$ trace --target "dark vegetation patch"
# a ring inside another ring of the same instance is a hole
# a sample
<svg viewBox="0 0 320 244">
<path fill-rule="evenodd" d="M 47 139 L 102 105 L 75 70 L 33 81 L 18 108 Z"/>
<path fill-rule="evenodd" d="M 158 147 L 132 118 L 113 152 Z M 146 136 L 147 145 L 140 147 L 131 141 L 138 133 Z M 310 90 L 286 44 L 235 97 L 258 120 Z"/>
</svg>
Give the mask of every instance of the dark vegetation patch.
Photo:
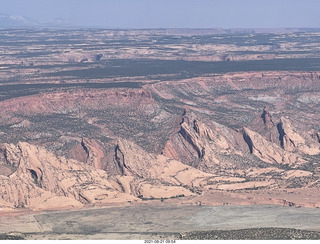
<svg viewBox="0 0 320 244">
<path fill-rule="evenodd" d="M 17 97 L 27 96 L 37 94 L 43 92 L 53 91 L 61 89 L 65 90 L 68 89 L 84 88 L 91 89 L 100 89 L 123 88 L 142 88 L 142 82 L 114 82 L 112 83 L 70 83 L 54 84 L 50 83 L 32 84 L 22 84 L 4 85 L 0 86 L 0 101 L 12 98 Z"/>
<path fill-rule="evenodd" d="M 96 132 L 97 128 L 93 125 L 89 124 L 84 120 L 79 118 L 73 118 L 71 114 L 66 114 L 54 113 L 56 114 L 44 115 L 36 115 L 28 118 L 32 123 L 38 125 L 33 129 L 39 133 L 46 132 L 56 134 L 60 132 L 61 134 L 66 135 L 76 134 L 77 136 L 87 137 L 91 135 Z"/>
<path fill-rule="evenodd" d="M 179 112 L 177 107 L 168 107 L 167 112 L 172 114 L 163 115 L 163 119 L 157 120 L 158 116 L 162 117 L 162 110 L 156 110 L 151 113 L 146 112 L 143 108 L 118 106 L 113 108 L 113 107 L 103 110 L 93 110 L 93 109 L 86 111 L 89 117 L 93 117 L 98 118 L 97 123 L 111 131 L 116 135 L 123 138 L 129 138 L 143 148 L 149 152 L 153 152 L 160 153 L 168 137 L 174 129 L 175 123 L 175 112 Z"/>
<path fill-rule="evenodd" d="M 180 239 L 187 240 L 320 240 L 320 232 L 312 231 L 301 230 L 289 228 L 253 228 L 251 229 L 229 230 L 200 231 L 197 231 L 185 233 L 180 234 Z"/>
<path fill-rule="evenodd" d="M 25 239 L 21 236 L 8 234 L 0 234 L 0 240 L 23 240 Z"/>
<path fill-rule="evenodd" d="M 161 198 L 149 197 L 150 198 L 145 197 L 142 195 L 141 195 L 136 196 L 142 200 L 142 201 L 155 200 L 161 200 L 159 201 L 163 202 L 168 199 L 172 199 L 185 197 L 184 193 L 179 195 L 168 197 L 159 197 Z"/>
<path fill-rule="evenodd" d="M 144 60 L 122 59 L 116 59 L 107 61 L 103 64 L 96 67 L 90 67 L 82 69 L 61 71 L 44 74 L 45 76 L 72 77 L 86 79 L 95 79 L 111 77 L 124 77 L 156 75 L 171 74 L 181 75 L 183 77 L 194 77 L 204 75 L 206 74 L 219 73 L 250 71 L 275 71 L 279 70 L 290 71 L 320 71 L 320 58 L 297 58 L 295 59 L 283 59 L 261 60 L 235 61 L 230 62 L 220 61 L 213 62 L 197 61 L 171 60 Z"/>
</svg>

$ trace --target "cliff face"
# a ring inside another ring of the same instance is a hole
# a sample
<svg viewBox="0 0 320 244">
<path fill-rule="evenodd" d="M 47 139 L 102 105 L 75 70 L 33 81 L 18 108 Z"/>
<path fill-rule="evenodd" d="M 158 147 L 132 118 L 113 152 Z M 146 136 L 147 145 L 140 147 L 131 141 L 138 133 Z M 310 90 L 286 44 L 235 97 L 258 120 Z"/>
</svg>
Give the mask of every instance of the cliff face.
<svg viewBox="0 0 320 244">
<path fill-rule="evenodd" d="M 293 152 L 296 151 L 310 155 L 315 155 L 320 153 L 320 149 L 318 144 L 314 143 L 311 137 L 307 135 L 304 136 L 308 139 L 306 139 L 300 135 L 292 125 L 289 119 L 284 117 L 281 117 L 280 122 L 278 125 L 278 127 L 280 135 L 280 140 L 281 144 L 285 150 Z"/>
<path fill-rule="evenodd" d="M 191 114 L 184 117 L 182 123 L 181 122 L 179 132 L 172 137 L 166 144 L 163 150 L 163 154 L 169 157 L 172 157 L 196 168 L 207 167 L 214 167 L 215 164 L 219 165 L 224 163 L 218 159 L 218 155 L 223 153 L 228 154 L 236 152 L 228 138 L 228 136 L 224 133 L 229 133 L 229 130 L 224 126 L 217 124 L 212 128 L 208 127 L 207 125 L 196 119 L 194 114 Z"/>
<path fill-rule="evenodd" d="M 129 201 L 142 201 L 136 196 L 142 196 L 151 198 L 169 197 L 195 195 L 187 188 L 195 185 L 192 181 L 201 179 L 205 181 L 210 175 L 163 156 L 149 154 L 131 142 L 120 140 L 114 146 L 113 161 L 105 162 L 107 164 L 115 164 L 115 172 L 110 172 L 111 176 L 104 170 L 100 169 L 101 156 L 96 152 L 102 152 L 97 143 L 91 143 L 88 150 L 88 161 L 84 163 L 74 160 L 67 160 L 62 157 L 57 157 L 43 148 L 38 147 L 25 143 L 20 143 L 16 146 L 11 144 L 1 144 L 1 165 L 13 165 L 17 169 L 9 175 L 0 175 L 0 189 L 1 197 L 0 208 L 20 208 L 43 209 L 71 207 L 79 207 L 85 204 L 118 202 L 125 203 Z"/>
<path fill-rule="evenodd" d="M 59 158 L 42 148 L 36 147 L 26 143 L 19 143 L 17 146 L 13 145 L 3 145 L 6 154 L 11 156 L 12 159 L 19 162 L 17 170 L 9 176 L 1 176 L 1 189 L 2 201 L 8 204 L 4 206 L 15 207 L 26 207 L 34 209 L 69 207 L 78 207 L 84 204 L 94 202 L 96 198 L 100 198 L 103 196 L 102 202 L 108 195 L 109 200 L 116 197 L 117 190 L 108 179 L 106 172 L 74 160 L 67 160 L 64 158 Z"/>
<path fill-rule="evenodd" d="M 54 113 L 66 113 L 83 109 L 97 109 L 101 110 L 107 108 L 111 105 L 132 106 L 149 106 L 154 104 L 154 101 L 150 92 L 142 89 L 126 89 L 91 90 L 89 89 L 79 90 L 74 90 L 70 92 L 59 92 L 47 93 L 19 98 L 11 99 L 0 102 L 2 108 L 0 114 L 4 118 L 11 117 L 12 113 L 16 113 L 26 115 L 31 115 L 40 114 L 42 115 Z"/>
<path fill-rule="evenodd" d="M 300 162 L 301 160 L 302 159 L 299 160 L 296 155 L 288 152 L 281 148 L 275 144 L 270 142 L 265 139 L 259 134 L 247 128 L 244 128 L 244 139 L 247 143 L 251 153 L 255 155 L 263 161 L 270 164 L 281 164 L 294 165 Z"/>
<path fill-rule="evenodd" d="M 159 82 L 147 83 L 140 89 L 90 89 L 48 92 L 0 101 L 0 159 L 0 209 L 24 208 L 37 209 L 52 209 L 62 207 L 79 207 L 88 205 L 136 202 L 153 200 L 183 201 L 189 204 L 194 204 L 205 199 L 207 204 L 219 203 L 227 196 L 245 203 L 253 202 L 257 193 L 263 196 L 259 203 L 284 203 L 273 192 L 300 191 L 302 195 L 309 191 L 316 191 L 320 185 L 318 156 L 320 152 L 318 121 L 320 94 L 309 88 L 317 85 L 318 79 L 308 74 L 247 73 L 187 79 L 174 82 Z M 318 206 L 319 199 L 308 197 L 308 206 Z M 302 87 L 308 88 L 312 94 L 302 94 Z"/>
<path fill-rule="evenodd" d="M 296 167 L 306 162 L 302 157 L 303 154 L 314 155 L 319 153 L 319 145 L 316 144 L 315 140 L 310 138 L 306 139 L 299 135 L 288 119 L 282 117 L 278 123 L 274 122 L 270 112 L 264 109 L 261 116 L 262 121 L 265 126 L 262 132 L 271 131 L 273 140 L 265 137 L 252 129 L 244 127 L 242 132 L 233 131 L 223 126 L 216 123 L 216 127 L 210 128 L 205 124 L 193 118 L 194 114 L 189 117 L 185 116 L 180 126 L 180 131 L 168 141 L 163 151 L 164 155 L 177 159 L 196 167 L 206 166 L 208 171 L 214 170 L 214 166 L 225 167 L 227 165 L 237 168 L 237 160 L 232 159 L 232 155 L 237 155 L 245 160 L 248 156 L 248 152 L 244 152 L 242 144 L 245 143 L 250 154 L 257 156 L 262 161 L 269 164 L 288 165 L 292 167 Z M 222 158 L 222 156 L 231 155 L 229 158 Z M 242 138 L 238 137 L 242 134 Z"/>
</svg>

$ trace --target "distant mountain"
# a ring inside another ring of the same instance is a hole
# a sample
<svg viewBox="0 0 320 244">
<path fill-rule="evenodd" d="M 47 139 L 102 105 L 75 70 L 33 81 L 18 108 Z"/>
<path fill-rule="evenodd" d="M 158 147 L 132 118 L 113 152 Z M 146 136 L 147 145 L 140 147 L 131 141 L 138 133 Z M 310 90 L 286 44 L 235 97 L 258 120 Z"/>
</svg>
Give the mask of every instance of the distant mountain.
<svg viewBox="0 0 320 244">
<path fill-rule="evenodd" d="M 0 27 L 22 27 L 35 26 L 39 26 L 39 23 L 35 21 L 29 19 L 25 17 L 21 16 L 14 15 L 0 14 Z"/>
<path fill-rule="evenodd" d="M 23 16 L 13 15 L 4 14 L 0 14 L 0 28 L 24 27 L 71 27 L 72 23 L 68 20 L 60 18 L 55 18 L 54 20 L 47 22 L 43 22 L 35 21 Z"/>
</svg>

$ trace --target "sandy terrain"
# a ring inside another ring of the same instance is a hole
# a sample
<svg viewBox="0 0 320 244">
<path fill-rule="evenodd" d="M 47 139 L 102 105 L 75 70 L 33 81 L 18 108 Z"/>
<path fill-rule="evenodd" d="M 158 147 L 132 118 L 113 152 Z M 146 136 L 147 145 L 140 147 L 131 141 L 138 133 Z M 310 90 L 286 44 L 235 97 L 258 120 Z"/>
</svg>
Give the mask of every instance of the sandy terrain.
<svg viewBox="0 0 320 244">
<path fill-rule="evenodd" d="M 21 233 L 22 236 L 28 239 L 151 239 L 157 239 L 165 237 L 177 238 L 176 234 L 186 232 L 194 231 L 217 230 L 226 230 L 250 228 L 258 228 L 273 227 L 320 231 L 320 210 L 308 208 L 294 208 L 269 205 L 243 206 L 185 206 L 167 205 L 146 205 L 122 207 L 112 207 L 91 209 L 76 211 L 47 212 L 30 214 L 17 216 L 4 216 L 0 217 L 0 233 Z"/>
</svg>

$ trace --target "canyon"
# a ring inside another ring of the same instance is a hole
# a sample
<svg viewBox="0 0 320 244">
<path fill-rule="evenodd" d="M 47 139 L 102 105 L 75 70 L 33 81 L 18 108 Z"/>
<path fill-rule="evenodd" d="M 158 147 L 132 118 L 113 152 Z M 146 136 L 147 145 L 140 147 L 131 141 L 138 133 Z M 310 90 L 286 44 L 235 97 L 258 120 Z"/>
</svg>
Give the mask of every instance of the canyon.
<svg viewBox="0 0 320 244">
<path fill-rule="evenodd" d="M 318 157 L 320 149 L 317 126 L 318 107 L 308 101 L 317 97 L 317 91 L 289 94 L 285 92 L 289 89 L 306 89 L 316 87 L 319 77 L 317 73 L 256 73 L 250 73 L 188 79 L 173 83 L 167 82 L 144 84 L 142 88 L 96 89 L 75 89 L 64 91 L 44 92 L 34 95 L 0 101 L 2 127 L 10 129 L 2 130 L 1 138 L 7 140 L 1 144 L 1 201 L 3 209 L 25 207 L 33 209 L 43 209 L 59 207 L 77 207 L 89 204 L 120 202 L 139 202 L 151 199 L 176 199 L 182 202 L 210 204 L 222 203 L 221 199 L 213 200 L 216 194 L 236 198 L 242 203 L 274 203 L 300 206 L 319 207 L 320 197 L 306 195 L 318 191 Z M 297 113 L 296 109 L 286 110 L 290 106 L 301 106 L 309 108 Z M 177 92 L 186 93 L 169 105 L 167 101 L 172 100 Z M 229 93 L 213 95 L 222 85 Z M 260 110 L 255 104 L 261 105 Z"/>
<path fill-rule="evenodd" d="M 235 34 L 190 34 L 175 32 L 161 33 L 157 31 L 75 30 L 70 32 L 53 30 L 18 30 L 2 30 L 0 72 L 0 215 L 49 210 L 83 209 L 108 206 L 165 205 L 191 206 L 208 205 L 278 205 L 297 208 L 303 207 L 320 208 L 320 112 L 319 33 Z"/>
</svg>

